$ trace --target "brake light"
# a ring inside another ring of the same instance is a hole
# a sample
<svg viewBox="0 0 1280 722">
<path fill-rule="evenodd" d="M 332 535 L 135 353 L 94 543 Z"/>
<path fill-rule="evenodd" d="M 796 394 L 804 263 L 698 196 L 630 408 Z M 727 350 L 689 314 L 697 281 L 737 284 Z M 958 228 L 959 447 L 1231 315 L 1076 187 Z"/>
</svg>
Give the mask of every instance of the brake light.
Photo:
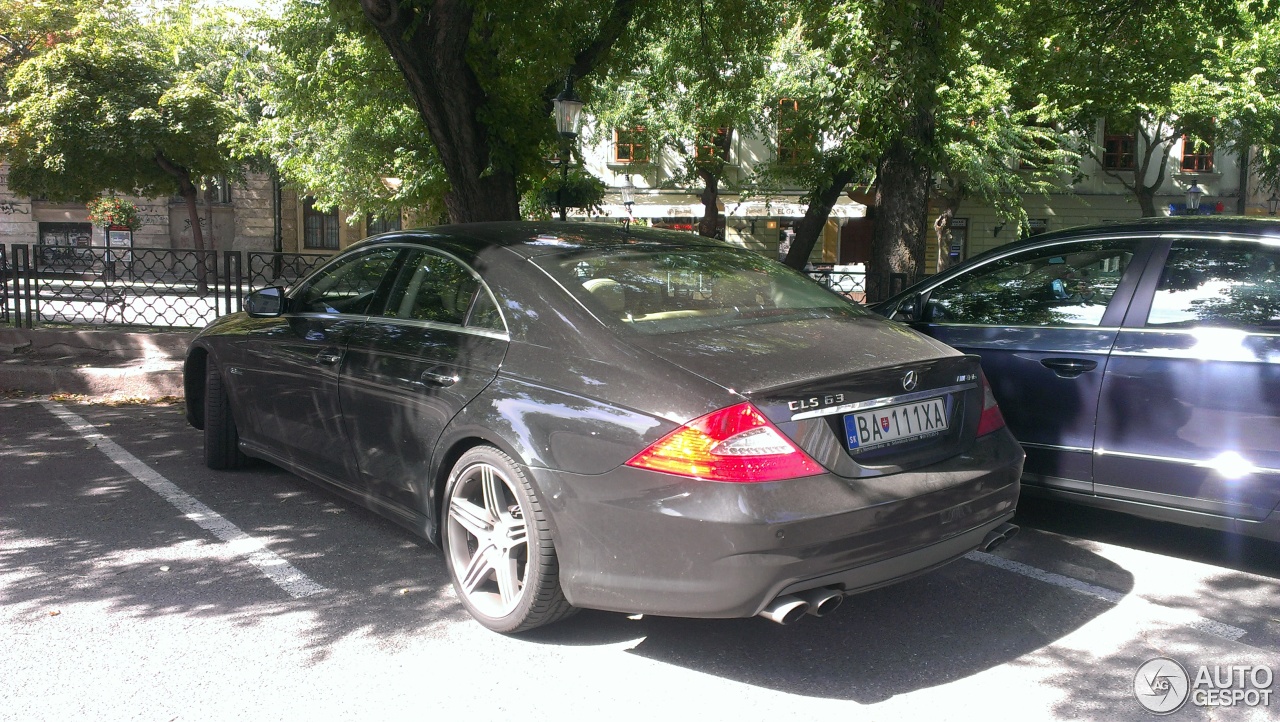
<svg viewBox="0 0 1280 722">
<path fill-rule="evenodd" d="M 794 445 L 748 401 L 703 416 L 689 422 L 656 442 L 627 462 L 628 466 L 705 480 L 731 482 L 766 482 L 814 475 L 824 472 L 823 467 Z"/>
<path fill-rule="evenodd" d="M 977 432 L 977 436 L 981 437 L 1005 427 L 1006 424 L 993 393 L 991 386 L 984 373 L 980 372 L 980 378 L 982 386 L 983 406 Z"/>
</svg>

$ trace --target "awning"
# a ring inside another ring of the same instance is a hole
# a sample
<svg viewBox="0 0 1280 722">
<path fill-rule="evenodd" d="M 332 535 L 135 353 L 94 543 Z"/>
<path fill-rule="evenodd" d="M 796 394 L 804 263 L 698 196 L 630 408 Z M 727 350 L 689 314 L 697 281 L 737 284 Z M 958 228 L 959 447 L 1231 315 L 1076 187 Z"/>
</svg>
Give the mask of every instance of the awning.
<svg viewBox="0 0 1280 722">
<path fill-rule="evenodd" d="M 721 200 L 727 218 L 802 218 L 807 210 L 807 204 L 797 202 L 795 196 L 785 198 L 742 201 Z M 660 198 L 642 199 L 633 204 L 631 215 L 635 218 L 653 219 L 660 218 L 702 218 L 705 206 L 698 202 L 690 202 L 675 197 L 664 203 Z M 832 208 L 829 218 L 860 218 L 866 216 L 866 206 L 842 196 Z M 620 203 L 601 204 L 600 216 L 624 218 L 628 215 L 626 207 Z M 587 216 L 580 209 L 573 209 L 570 214 L 578 218 Z"/>
</svg>

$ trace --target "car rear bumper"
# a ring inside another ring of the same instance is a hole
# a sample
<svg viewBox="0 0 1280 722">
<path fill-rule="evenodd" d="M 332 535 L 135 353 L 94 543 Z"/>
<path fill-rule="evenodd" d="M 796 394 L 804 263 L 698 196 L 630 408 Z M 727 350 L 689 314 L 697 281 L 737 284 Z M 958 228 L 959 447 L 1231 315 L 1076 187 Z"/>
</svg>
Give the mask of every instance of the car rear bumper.
<svg viewBox="0 0 1280 722">
<path fill-rule="evenodd" d="M 599 476 L 576 475 L 531 468 L 554 530 L 562 587 L 571 604 L 587 608 L 686 617 L 754 617 L 779 594 L 832 585 L 851 593 L 877 587 L 932 569 L 976 548 L 990 530 L 1009 519 L 1016 508 L 1023 454 L 1013 437 L 1004 430 L 980 439 L 968 452 L 920 470 L 866 479 L 848 479 L 829 474 L 780 482 L 745 484 L 705 482 L 624 467 Z"/>
</svg>

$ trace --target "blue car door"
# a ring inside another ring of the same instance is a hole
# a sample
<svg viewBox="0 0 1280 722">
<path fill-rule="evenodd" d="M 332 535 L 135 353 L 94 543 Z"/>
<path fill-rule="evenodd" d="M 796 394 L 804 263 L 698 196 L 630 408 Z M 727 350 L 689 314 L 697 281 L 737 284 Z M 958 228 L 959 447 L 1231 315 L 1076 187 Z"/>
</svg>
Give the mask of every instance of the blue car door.
<svg viewBox="0 0 1280 722">
<path fill-rule="evenodd" d="M 1095 474 L 1097 495 L 1250 521 L 1264 520 L 1280 502 L 1280 247 L 1253 239 L 1219 237 L 1211 238 L 1173 238 L 1157 254 L 1143 279 L 1119 335 L 1103 384 L 1099 415 Z"/>
<path fill-rule="evenodd" d="M 1104 369 L 1141 268 L 1141 259 L 1150 252 L 1151 240 L 1140 237 L 1052 241 L 995 256 L 926 290 L 914 327 L 962 351 L 978 355 L 1009 427 L 1026 451 L 1025 482 L 1085 493 L 1092 492 L 1094 428 Z"/>
</svg>

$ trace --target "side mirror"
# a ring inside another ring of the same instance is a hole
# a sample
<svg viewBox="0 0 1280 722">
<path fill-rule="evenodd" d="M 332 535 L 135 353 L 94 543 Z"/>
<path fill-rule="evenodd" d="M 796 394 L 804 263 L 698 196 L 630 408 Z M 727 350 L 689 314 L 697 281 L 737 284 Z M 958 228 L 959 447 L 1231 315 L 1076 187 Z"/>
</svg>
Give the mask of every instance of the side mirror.
<svg viewBox="0 0 1280 722">
<path fill-rule="evenodd" d="M 897 321 L 908 323 L 918 321 L 920 309 L 920 296 L 915 296 L 902 301 L 892 315 L 891 319 Z"/>
<path fill-rule="evenodd" d="M 284 289 L 279 287 L 268 287 L 249 293 L 244 300 L 243 308 L 250 317 L 257 318 L 279 317 L 284 311 L 285 304 Z"/>
</svg>

